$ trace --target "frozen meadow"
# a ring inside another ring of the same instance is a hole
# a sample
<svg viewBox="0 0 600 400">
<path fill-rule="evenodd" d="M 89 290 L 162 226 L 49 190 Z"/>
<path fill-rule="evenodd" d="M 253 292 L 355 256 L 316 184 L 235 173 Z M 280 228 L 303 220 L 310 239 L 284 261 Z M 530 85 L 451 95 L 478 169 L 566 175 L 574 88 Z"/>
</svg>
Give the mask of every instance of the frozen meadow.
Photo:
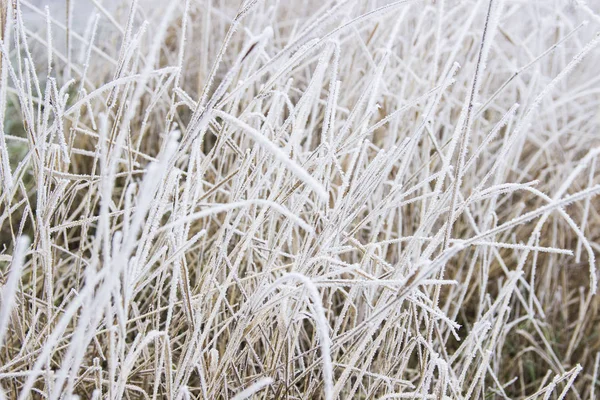
<svg viewBox="0 0 600 400">
<path fill-rule="evenodd" d="M 571 0 L 0 0 L 0 399 L 397 399 L 596 399 L 600 394 L 600 300 L 598 292 L 600 235 L 600 1 Z"/>
</svg>

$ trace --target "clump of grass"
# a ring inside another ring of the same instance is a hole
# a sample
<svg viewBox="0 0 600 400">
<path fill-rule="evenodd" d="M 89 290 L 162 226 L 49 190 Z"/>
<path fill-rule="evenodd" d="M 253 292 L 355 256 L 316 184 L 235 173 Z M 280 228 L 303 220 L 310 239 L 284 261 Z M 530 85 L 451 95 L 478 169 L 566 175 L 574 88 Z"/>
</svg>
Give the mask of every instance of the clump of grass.
<svg viewBox="0 0 600 400">
<path fill-rule="evenodd" d="M 592 398 L 599 392 L 600 334 L 597 260 L 600 238 L 598 158 L 600 154 L 599 10 L 578 1 L 519 2 L 498 0 L 302 1 L 298 2 L 179 0 L 158 5 L 146 0 L 110 3 L 68 0 L 59 13 L 30 0 L 2 1 L 0 108 L 0 398 L 185 399 L 197 398 L 358 399 Z"/>
</svg>

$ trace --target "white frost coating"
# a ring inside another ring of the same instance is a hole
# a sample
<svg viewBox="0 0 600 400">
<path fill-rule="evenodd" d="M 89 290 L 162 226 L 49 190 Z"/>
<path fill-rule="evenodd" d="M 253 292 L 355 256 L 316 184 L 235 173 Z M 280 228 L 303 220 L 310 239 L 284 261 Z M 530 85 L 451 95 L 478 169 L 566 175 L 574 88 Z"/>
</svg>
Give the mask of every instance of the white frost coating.
<svg viewBox="0 0 600 400">
<path fill-rule="evenodd" d="M 12 309 L 16 302 L 15 296 L 18 291 L 19 280 L 23 271 L 25 256 L 30 243 L 30 239 L 26 235 L 18 238 L 12 258 L 8 280 L 1 288 L 0 323 L 0 347 L 2 347 L 4 338 Z"/>
<path fill-rule="evenodd" d="M 89 396 L 97 400 L 128 398 L 187 400 L 198 398 L 451 399 L 593 397 L 598 394 L 600 356 L 592 339 L 597 319 L 600 141 L 599 10 L 592 2 L 476 0 L 302 0 L 300 8 L 293 1 L 135 0 L 19 0 L 0 10 L 0 180 L 0 386 L 0 397 L 65 399 Z"/>
<path fill-rule="evenodd" d="M 167 231 L 177 226 L 187 223 L 212 215 L 228 211 L 253 205 L 258 205 L 272 208 L 293 221 L 309 233 L 313 233 L 313 228 L 300 218 L 292 213 L 284 207 L 276 203 L 267 200 L 255 199 L 225 204 L 209 208 L 205 210 L 190 214 L 184 217 L 178 219 L 160 228 L 159 232 Z"/>
<path fill-rule="evenodd" d="M 300 281 L 308 291 L 315 313 L 314 318 L 319 338 L 323 368 L 324 392 L 325 400 L 333 400 L 334 396 L 333 371 L 333 366 L 331 356 L 331 340 L 329 332 L 329 327 L 319 292 L 311 280 L 307 277 L 301 274 L 292 272 L 286 274 L 277 280 L 268 288 L 264 291 L 263 297 L 267 296 L 270 292 L 279 286 L 289 281 Z"/>
<path fill-rule="evenodd" d="M 279 161 L 286 166 L 302 181 L 314 190 L 317 195 L 324 201 L 325 201 L 329 198 L 327 192 L 321 183 L 320 183 L 315 179 L 304 169 L 289 157 L 283 150 L 278 147 L 258 131 L 245 123 L 227 113 L 218 111 L 214 111 L 214 114 L 235 125 L 240 128 L 255 141 L 269 152 Z"/>
<path fill-rule="evenodd" d="M 251 397 L 258 392 L 262 390 L 267 386 L 273 383 L 273 379 L 269 377 L 263 378 L 254 383 L 250 386 L 234 396 L 232 400 L 243 400 L 247 399 Z"/>
</svg>

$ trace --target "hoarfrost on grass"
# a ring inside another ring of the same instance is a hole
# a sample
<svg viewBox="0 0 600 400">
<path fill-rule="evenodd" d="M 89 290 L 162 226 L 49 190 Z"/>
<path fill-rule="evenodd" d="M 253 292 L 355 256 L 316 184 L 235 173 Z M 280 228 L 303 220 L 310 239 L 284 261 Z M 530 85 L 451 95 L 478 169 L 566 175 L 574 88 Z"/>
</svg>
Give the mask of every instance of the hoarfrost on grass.
<svg viewBox="0 0 600 400">
<path fill-rule="evenodd" d="M 381 399 L 594 398 L 598 391 L 600 356 L 597 254 L 600 250 L 600 180 L 598 172 L 600 115 L 600 6 L 582 1 L 436 0 L 290 2 L 177 0 L 158 6 L 154 0 L 51 0 L 3 0 L 0 6 L 0 398 L 233 398 L 377 398 Z"/>
</svg>

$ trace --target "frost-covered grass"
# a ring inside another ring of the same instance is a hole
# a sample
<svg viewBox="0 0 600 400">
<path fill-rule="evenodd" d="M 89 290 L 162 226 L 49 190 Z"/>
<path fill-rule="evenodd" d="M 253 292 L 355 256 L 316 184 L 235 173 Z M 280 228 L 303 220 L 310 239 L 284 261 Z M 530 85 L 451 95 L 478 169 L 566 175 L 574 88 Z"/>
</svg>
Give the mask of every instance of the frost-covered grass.
<svg viewBox="0 0 600 400">
<path fill-rule="evenodd" d="M 591 399 L 600 394 L 600 302 L 597 293 L 600 215 L 600 3 L 571 0 L 205 0 L 57 1 L 3 0 L 0 97 L 0 398 L 97 399 L 488 399 L 492 398 Z"/>
</svg>

